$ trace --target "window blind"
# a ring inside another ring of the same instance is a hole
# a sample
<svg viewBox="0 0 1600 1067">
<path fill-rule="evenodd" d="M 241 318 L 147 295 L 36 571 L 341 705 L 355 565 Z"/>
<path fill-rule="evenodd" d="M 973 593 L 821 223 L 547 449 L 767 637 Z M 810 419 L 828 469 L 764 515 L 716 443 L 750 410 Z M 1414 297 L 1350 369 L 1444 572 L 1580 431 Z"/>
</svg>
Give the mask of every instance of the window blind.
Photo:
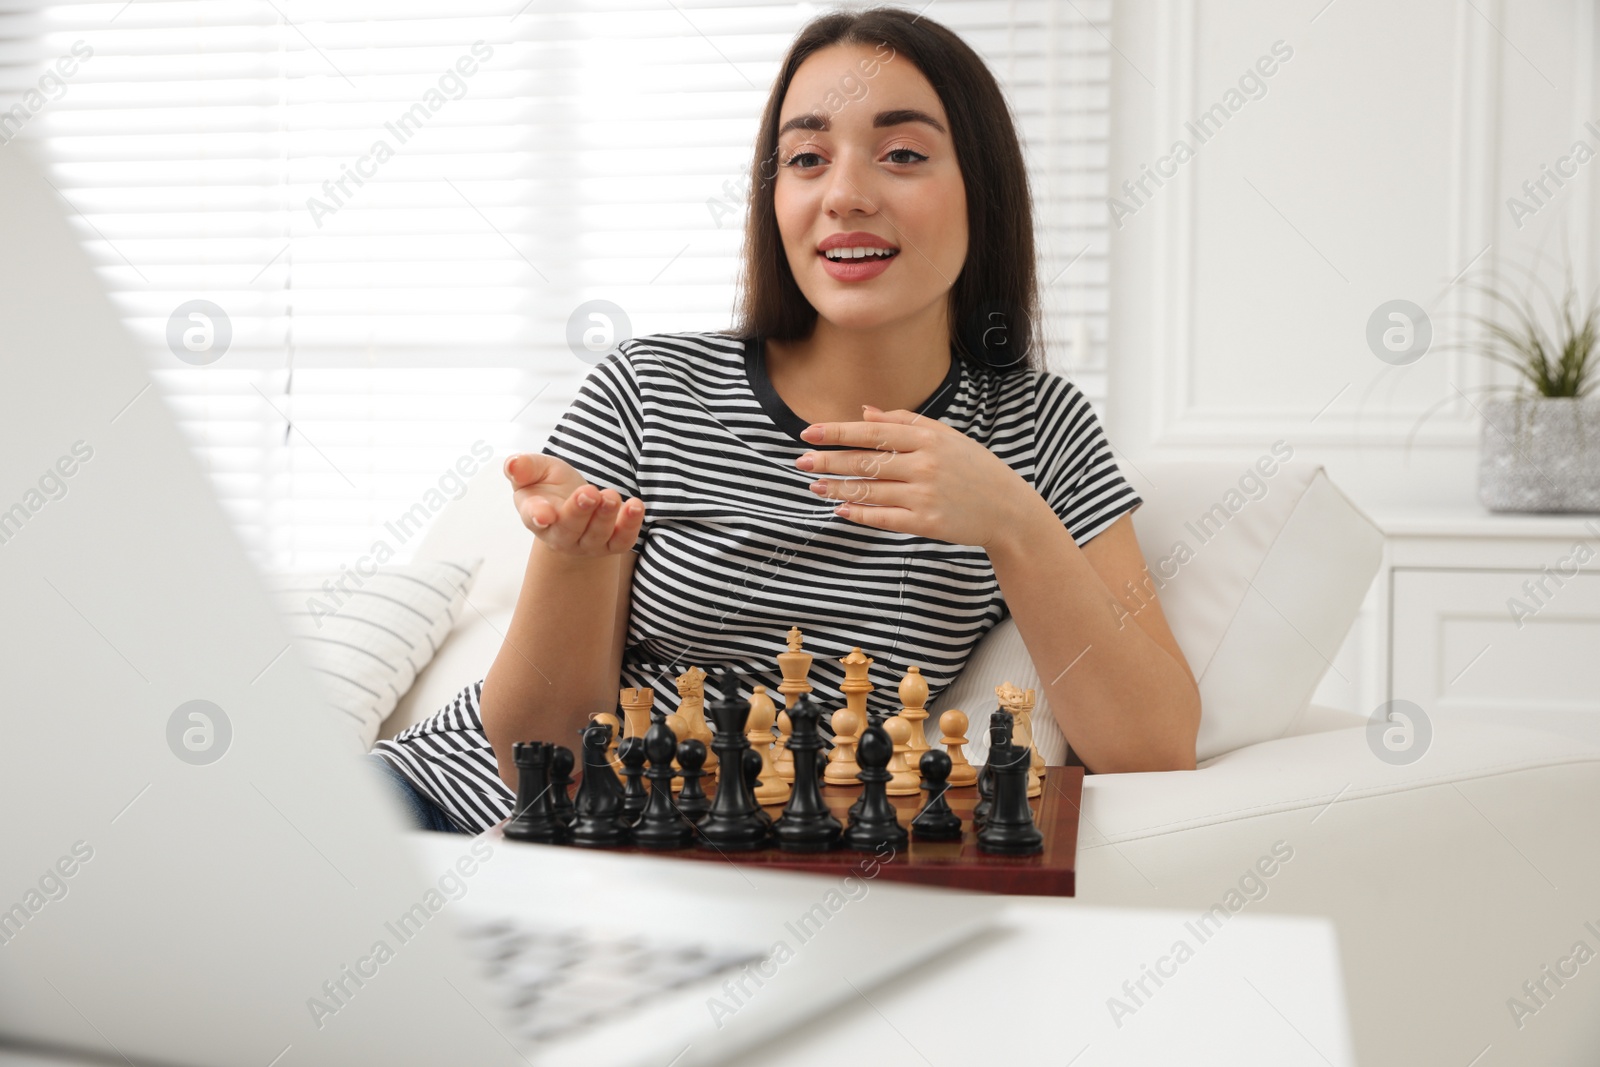
<svg viewBox="0 0 1600 1067">
<path fill-rule="evenodd" d="M 594 300 L 622 309 L 630 334 L 727 327 L 731 320 L 743 218 L 742 187 L 761 106 L 786 46 L 819 5 L 705 0 L 435 4 L 346 0 L 109 1 L 0 7 L 0 145 L 22 136 L 41 145 L 56 189 L 119 312 L 148 353 L 156 380 L 259 564 L 272 569 L 333 567 L 367 551 L 382 529 L 482 455 L 538 447 L 596 358 L 568 337 L 605 324 L 585 315 Z M 1033 183 L 1051 365 L 1103 398 L 1107 231 L 1105 210 L 1111 0 L 931 4 L 928 11 L 982 53 L 1006 90 L 1023 135 Z"/>
</svg>

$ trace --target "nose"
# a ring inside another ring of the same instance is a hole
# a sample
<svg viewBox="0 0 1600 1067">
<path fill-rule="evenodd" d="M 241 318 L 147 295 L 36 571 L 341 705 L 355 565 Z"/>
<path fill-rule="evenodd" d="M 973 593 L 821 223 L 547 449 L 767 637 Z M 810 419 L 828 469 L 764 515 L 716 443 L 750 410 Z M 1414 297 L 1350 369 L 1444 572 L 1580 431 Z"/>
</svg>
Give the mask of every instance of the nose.
<svg viewBox="0 0 1600 1067">
<path fill-rule="evenodd" d="M 846 152 L 837 157 L 824 179 L 827 184 L 822 201 L 823 210 L 831 216 L 868 215 L 877 213 L 876 199 L 871 190 L 871 166 L 854 152 Z"/>
</svg>

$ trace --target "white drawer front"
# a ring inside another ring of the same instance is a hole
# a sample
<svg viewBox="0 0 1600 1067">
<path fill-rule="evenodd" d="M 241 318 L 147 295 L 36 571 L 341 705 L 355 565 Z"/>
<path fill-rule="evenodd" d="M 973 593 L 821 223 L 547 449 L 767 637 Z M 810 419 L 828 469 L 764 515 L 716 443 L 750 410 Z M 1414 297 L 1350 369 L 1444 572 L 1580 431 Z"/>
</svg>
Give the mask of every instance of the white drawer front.
<svg viewBox="0 0 1600 1067">
<path fill-rule="evenodd" d="M 1563 577 L 1564 586 L 1551 577 L 1538 589 L 1539 572 L 1504 570 L 1451 571 L 1397 568 L 1393 573 L 1393 637 L 1391 698 L 1411 700 L 1430 712 L 1466 708 L 1497 710 L 1511 714 L 1538 709 L 1600 711 L 1600 573 L 1586 572 Z M 1523 584 L 1535 582 L 1532 594 Z"/>
</svg>

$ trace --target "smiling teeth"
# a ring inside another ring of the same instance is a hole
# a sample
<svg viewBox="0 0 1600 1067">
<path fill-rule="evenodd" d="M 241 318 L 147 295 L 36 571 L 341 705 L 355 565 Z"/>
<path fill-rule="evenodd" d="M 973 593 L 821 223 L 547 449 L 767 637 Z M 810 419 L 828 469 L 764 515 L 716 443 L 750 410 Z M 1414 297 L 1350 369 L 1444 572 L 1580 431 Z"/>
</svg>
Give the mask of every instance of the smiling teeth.
<svg viewBox="0 0 1600 1067">
<path fill-rule="evenodd" d="M 896 254 L 894 249 L 856 247 L 852 248 L 837 248 L 824 251 L 825 258 L 836 261 L 840 260 L 866 258 L 887 258 Z"/>
</svg>

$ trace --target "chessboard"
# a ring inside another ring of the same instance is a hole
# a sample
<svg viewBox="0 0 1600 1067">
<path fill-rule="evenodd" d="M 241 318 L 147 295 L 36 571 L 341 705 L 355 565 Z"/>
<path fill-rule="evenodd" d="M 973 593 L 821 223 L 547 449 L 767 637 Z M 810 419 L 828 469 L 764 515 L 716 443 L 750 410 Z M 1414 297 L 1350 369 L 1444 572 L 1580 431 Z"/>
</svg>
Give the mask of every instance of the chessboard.
<svg viewBox="0 0 1600 1067">
<path fill-rule="evenodd" d="M 803 634 L 793 626 L 779 655 L 781 711 L 764 683 L 745 686 L 732 670 L 717 668 L 715 701 L 705 701 L 706 671 L 694 666 L 676 678 L 681 702 L 672 714 L 656 706 L 652 688 L 624 688 L 619 693 L 620 716 L 601 711 L 581 732 L 580 753 L 546 740 L 512 745 L 518 779 L 512 813 L 496 830 L 509 840 L 656 855 L 840 876 L 846 875 L 1019 895 L 1073 895 L 1083 767 L 1048 768 L 1031 742 L 1035 691 L 1003 683 L 994 690 L 999 706 L 984 716 L 988 758 L 981 771 L 967 761 L 969 715 L 947 708 L 933 724 L 927 705 L 932 690 L 917 665 L 908 665 L 897 686 L 900 708 L 869 707 L 871 659 L 857 646 L 842 658 L 844 707 L 829 712 L 806 678 L 814 658 L 803 649 Z"/>
<path fill-rule="evenodd" d="M 977 848 L 972 812 L 978 801 L 977 787 L 951 788 L 945 794 L 951 808 L 963 821 L 961 841 L 935 842 L 912 839 L 901 849 L 869 852 L 843 848 L 817 853 L 798 853 L 769 848 L 753 852 L 722 852 L 701 847 L 675 850 L 648 849 L 631 845 L 608 851 L 653 855 L 671 859 L 722 862 L 763 869 L 793 871 L 840 877 L 849 874 L 908 883 L 1014 895 L 1073 896 L 1075 892 L 1075 865 L 1084 771 L 1082 767 L 1054 766 L 1045 768 L 1043 793 L 1030 801 L 1036 825 L 1045 838 L 1043 852 L 1028 856 L 986 855 Z M 824 784 L 822 794 L 832 814 L 844 823 L 850 806 L 860 794 L 860 788 Z M 890 797 L 902 826 L 909 827 L 923 800 L 920 796 Z M 763 809 L 775 820 L 781 815 L 781 805 L 769 805 Z M 490 833 L 499 836 L 503 822 Z"/>
</svg>

